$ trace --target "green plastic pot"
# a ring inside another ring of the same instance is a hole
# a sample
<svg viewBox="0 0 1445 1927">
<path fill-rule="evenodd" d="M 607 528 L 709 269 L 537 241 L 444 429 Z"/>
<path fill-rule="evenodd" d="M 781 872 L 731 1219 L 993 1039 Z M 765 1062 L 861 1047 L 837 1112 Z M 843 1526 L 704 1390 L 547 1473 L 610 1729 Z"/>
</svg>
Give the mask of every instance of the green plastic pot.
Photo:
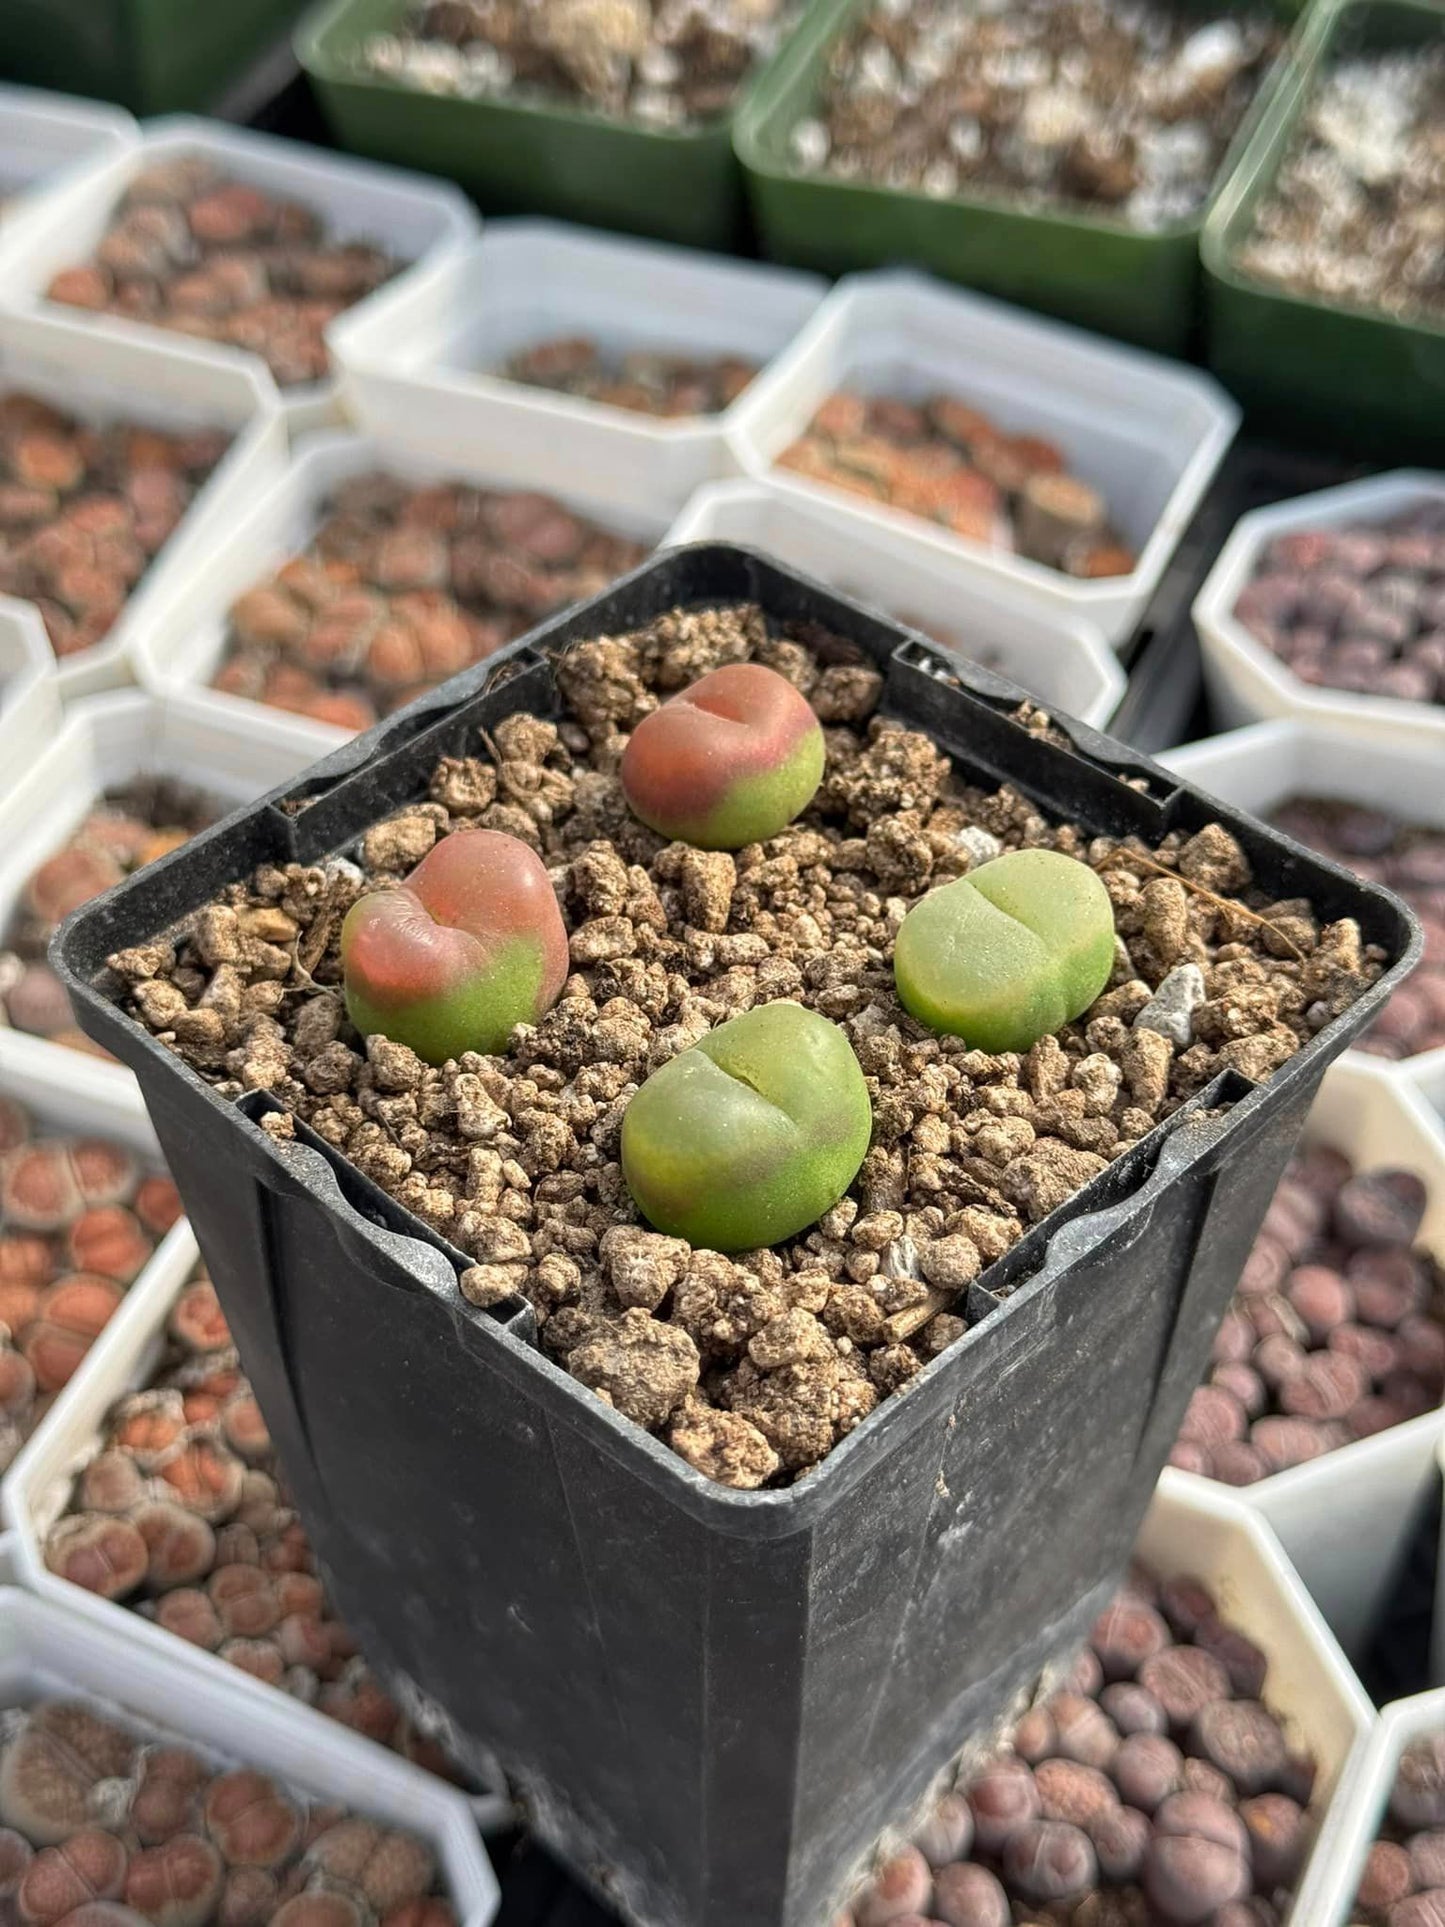
<svg viewBox="0 0 1445 1927">
<path fill-rule="evenodd" d="M 792 129 L 815 109 L 827 54 L 871 0 L 821 0 L 751 92 L 736 116 L 735 141 L 761 245 L 772 258 L 832 274 L 909 263 L 974 288 L 1161 352 L 1184 354 L 1193 347 L 1198 315 L 1200 215 L 1164 230 L 1146 235 L 1112 219 L 1074 209 L 1040 210 L 998 200 L 943 197 L 797 172 L 788 150 Z M 1267 76 L 1219 171 L 1224 180 L 1272 84 Z M 1204 18 L 1252 4 L 1243 0 L 1187 0 Z M 1299 0 L 1265 0 L 1282 20 L 1293 21 Z"/>
<path fill-rule="evenodd" d="M 131 0 L 0 0 L 0 72 L 4 77 L 58 90 L 115 100 L 140 115 L 206 108 L 300 11 L 300 0 Z"/>
<path fill-rule="evenodd" d="M 1445 444 L 1445 326 L 1335 305 L 1323 298 L 1298 295 L 1248 277 L 1236 264 L 1262 196 L 1272 184 L 1306 105 L 1322 74 L 1340 58 L 1445 40 L 1445 9 L 1426 0 L 1323 0 L 1310 18 L 1285 83 L 1276 92 L 1209 216 L 1203 240 L 1208 362 L 1261 424 L 1291 437 L 1392 460 L 1417 455 L 1439 464 Z"/>
<path fill-rule="evenodd" d="M 471 192 L 487 212 L 545 214 L 701 247 L 727 248 L 737 243 L 745 218 L 745 202 L 727 115 L 694 131 L 656 131 L 564 104 L 511 99 L 477 100 L 431 94 L 364 72 L 357 56 L 368 36 L 397 30 L 409 0 L 328 0 L 301 23 L 294 44 L 336 139 L 351 151 L 451 177 Z"/>
</svg>

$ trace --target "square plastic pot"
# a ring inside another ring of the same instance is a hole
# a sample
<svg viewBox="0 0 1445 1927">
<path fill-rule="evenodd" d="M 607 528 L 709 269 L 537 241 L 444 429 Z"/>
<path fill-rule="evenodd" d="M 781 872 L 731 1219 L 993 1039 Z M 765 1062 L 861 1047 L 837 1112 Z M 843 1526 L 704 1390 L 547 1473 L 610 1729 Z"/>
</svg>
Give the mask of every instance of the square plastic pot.
<svg viewBox="0 0 1445 1927">
<path fill-rule="evenodd" d="M 542 490 L 599 525 L 650 543 L 661 540 L 668 527 L 672 508 L 652 477 L 600 459 L 580 467 L 570 450 L 526 404 L 501 396 L 491 408 L 485 441 L 475 451 L 437 422 L 397 424 L 385 435 L 326 432 L 307 437 L 279 478 L 210 550 L 135 649 L 136 672 L 145 686 L 203 725 L 253 733 L 302 766 L 350 740 L 347 731 L 207 686 L 225 654 L 230 604 L 311 543 L 335 489 L 352 477 L 380 470 L 419 486 L 451 479 L 499 489 Z"/>
<path fill-rule="evenodd" d="M 60 699 L 55 660 L 38 611 L 30 604 L 0 595 L 0 781 L 7 787 L 19 779 L 59 726 Z"/>
<path fill-rule="evenodd" d="M 535 213 L 695 246 L 728 250 L 739 241 L 744 212 L 742 180 L 732 149 L 732 114 L 688 130 L 660 130 L 541 96 L 476 100 L 431 93 L 374 75 L 362 63 L 362 48 L 374 34 L 396 32 L 410 0 L 330 0 L 306 15 L 295 35 L 295 51 L 339 144 L 353 151 L 454 178 L 490 213 Z"/>
<path fill-rule="evenodd" d="M 43 86 L 116 101 L 140 114 L 204 108 L 297 12 L 301 0 L 227 0 L 213 7 L 197 6 L 194 0 L 8 0 L 0 13 L 0 68 L 9 76 Z"/>
<path fill-rule="evenodd" d="M 1383 521 L 1421 502 L 1445 504 L 1445 475 L 1419 470 L 1396 470 L 1253 511 L 1238 522 L 1201 587 L 1191 610 L 1203 654 L 1206 683 L 1215 712 L 1228 727 L 1276 717 L 1347 725 L 1357 736 L 1373 739 L 1374 754 L 1402 751 L 1439 756 L 1445 753 L 1445 704 L 1407 701 L 1307 684 L 1249 633 L 1232 613 L 1239 594 L 1252 579 L 1268 543 L 1288 533 Z M 1432 785 L 1425 795 L 1439 795 Z"/>
<path fill-rule="evenodd" d="M 54 220 L 26 219 L 0 238 L 0 303 L 70 317 L 92 343 L 143 342 L 171 353 L 186 352 L 191 338 L 150 324 L 47 303 L 46 291 L 56 272 L 91 258 L 132 178 L 145 168 L 182 157 L 199 156 L 270 194 L 295 198 L 317 213 L 336 240 L 373 242 L 408 264 L 396 281 L 470 238 L 478 229 L 477 215 L 467 199 L 453 186 L 261 133 L 176 114 L 146 123 L 138 146 L 86 169 Z M 301 430 L 315 425 L 335 399 L 335 381 L 328 380 L 285 388 L 281 398 Z M 260 358 L 234 348 L 211 348 L 215 357 L 271 378 Z"/>
<path fill-rule="evenodd" d="M 1353 1903 L 1370 1849 L 1383 1822 L 1402 1753 L 1411 1740 L 1445 1733 L 1445 1689 L 1437 1689 L 1392 1703 L 1353 1748 L 1327 1816 L 1324 1835 L 1308 1867 L 1296 1903 L 1295 1916 L 1303 1927 L 1345 1927 L 1357 1917 Z"/>
<path fill-rule="evenodd" d="M 132 331 L 125 337 L 101 334 L 61 309 L 42 314 L 0 313 L 0 390 L 33 394 L 85 423 L 137 422 L 173 433 L 198 428 L 224 428 L 232 437 L 231 445 L 133 591 L 108 635 L 92 648 L 55 661 L 59 688 L 66 699 L 131 683 L 130 648 L 192 569 L 204 566 L 210 542 L 284 467 L 288 443 L 277 390 L 260 364 L 183 340 L 162 349 L 153 330 Z M 9 239 L 0 236 L 0 277 Z M 22 221 L 10 233 L 29 229 Z"/>
<path fill-rule="evenodd" d="M 288 779 L 311 759 L 307 751 L 208 715 L 181 714 L 173 705 L 132 690 L 77 702 L 20 773 L 21 780 L 0 789 L 0 950 L 30 874 L 70 836 L 107 789 L 142 774 L 165 774 L 215 797 L 222 811 Z M 124 1066 L 0 1025 L 0 1080 L 22 1075 L 34 1089 L 66 1093 L 78 1107 L 94 1106 L 144 1122 L 144 1109 L 133 1077 Z"/>
<path fill-rule="evenodd" d="M 724 435 L 736 405 L 711 416 L 669 420 L 508 380 L 499 370 L 517 352 L 557 337 L 592 337 L 607 357 L 642 351 L 703 358 L 738 355 L 763 367 L 787 346 L 822 301 L 826 287 L 819 278 L 752 262 L 704 257 L 694 252 L 587 232 L 550 222 L 489 223 L 482 240 L 334 323 L 329 338 L 355 415 L 374 431 L 419 424 L 484 448 L 496 400 L 524 403 L 536 413 L 538 432 L 562 444 L 576 472 L 621 469 L 677 508 L 696 487 L 736 472 Z"/>
<path fill-rule="evenodd" d="M 1155 233 L 1079 206 L 1032 207 L 1006 194 L 947 197 L 799 171 L 791 159 L 790 138 L 796 125 L 815 111 L 828 55 L 866 10 L 865 0 L 822 0 L 765 75 L 736 119 L 735 143 L 761 244 L 771 257 L 836 274 L 906 262 L 978 290 L 1165 353 L 1188 353 L 1198 329 L 1199 243 L 1205 210 Z M 1282 56 L 1259 90 L 1215 177 L 1225 180 L 1287 57 Z M 1292 21 L 1298 6 L 1282 0 L 1269 9 L 1281 20 Z M 1199 7 L 1203 18 L 1219 18 L 1230 6 Z"/>
<path fill-rule="evenodd" d="M 104 104 L 20 86 L 0 83 L 0 226 L 42 206 L 48 211 L 64 204 L 76 168 L 99 157 L 120 154 L 139 140 L 139 128 L 127 112 Z"/>
<path fill-rule="evenodd" d="M 1206 222 L 1202 238 L 1208 362 L 1251 412 L 1280 432 L 1397 460 L 1403 455 L 1436 460 L 1445 437 L 1445 326 L 1438 321 L 1408 320 L 1292 293 L 1247 275 L 1237 260 L 1319 82 L 1340 59 L 1440 42 L 1445 23 L 1432 0 L 1324 0 L 1309 11 L 1289 69 L 1251 133 Z"/>
<path fill-rule="evenodd" d="M 76 1475 L 98 1450 L 107 1418 L 120 1399 L 148 1387 L 167 1349 L 167 1321 L 178 1298 L 193 1277 L 200 1253 L 188 1224 L 182 1219 L 168 1234 L 77 1371 L 0 1483 L 0 1507 L 6 1528 L 0 1547 L 9 1556 L 3 1583 L 14 1583 L 86 1622 L 148 1652 L 175 1675 L 190 1673 L 251 1699 L 263 1720 L 280 1697 L 304 1721 L 316 1722 L 317 1744 L 323 1751 L 336 1723 L 213 1654 L 181 1639 L 126 1606 L 105 1599 L 51 1572 L 45 1561 L 45 1537 L 68 1508 Z M 512 1821 L 512 1807 L 499 1778 L 492 1776 L 491 1791 L 466 1797 L 473 1816 L 484 1832 L 499 1829 Z M 405 1765 L 397 1753 L 374 1747 L 389 1764 Z"/>
<path fill-rule="evenodd" d="M 720 482 L 695 494 L 665 538 L 669 547 L 696 541 L 726 541 L 758 549 L 905 624 L 926 632 L 918 647 L 947 660 L 956 655 L 998 671 L 1048 705 L 1100 729 L 1106 727 L 1127 687 L 1124 671 L 1097 627 L 1084 617 L 1042 614 L 1008 585 L 928 552 L 904 559 L 884 536 L 836 519 L 829 504 L 798 501 L 766 481 Z"/>
<path fill-rule="evenodd" d="M 951 685 L 914 663 L 909 634 L 763 557 L 721 544 L 673 550 L 331 756 L 302 781 L 196 840 L 69 920 L 52 951 L 88 1027 L 134 1067 L 268 1422 L 346 1616 L 378 1660 L 451 1715 L 459 1743 L 493 1748 L 540 1834 L 642 1927 L 819 1927 L 850 1889 L 866 1847 L 920 1799 L 967 1733 L 987 1724 L 1083 1634 L 1116 1583 L 1248 1248 L 1324 1069 L 1416 956 L 1419 932 L 1401 905 L 1076 724 L 1060 742 L 1038 740 L 1015 717 L 1022 693 L 959 662 Z M 792 1489 L 742 1493 L 713 1484 L 571 1380 L 538 1350 L 530 1306 L 472 1309 L 456 1287 L 461 1258 L 305 1130 L 281 1146 L 256 1121 L 274 1101 L 255 1093 L 233 1106 L 121 1012 L 104 987 L 104 957 L 167 927 L 263 860 L 310 862 L 351 848 L 367 825 L 423 791 L 437 757 L 470 748 L 508 713 L 554 706 L 551 653 L 585 637 L 622 632 L 676 606 L 754 600 L 775 620 L 811 619 L 854 641 L 886 674 L 881 711 L 929 732 L 975 781 L 1015 781 L 1041 805 L 1098 833 L 1160 835 L 1220 819 L 1238 836 L 1265 890 L 1309 894 L 1326 917 L 1353 916 L 1394 962 L 1382 982 L 1263 1086 L 1226 1074 L 1030 1234 L 969 1290 L 974 1327 Z"/>
<path fill-rule="evenodd" d="M 486 1927 L 496 1913 L 500 1894 L 464 1798 L 438 1781 L 276 1694 L 258 1707 L 233 1678 L 195 1680 L 119 1631 L 91 1624 L 67 1605 L 9 1588 L 0 1590 L 0 1706 L 21 1708 L 47 1696 L 82 1700 L 144 1737 L 187 1745 L 213 1763 L 243 1765 L 262 1770 L 316 1803 L 333 1803 L 422 1837 L 433 1850 L 445 1892 L 455 1909 L 460 1927 Z"/>
<path fill-rule="evenodd" d="M 802 500 L 829 502 L 848 523 L 872 525 L 907 546 L 968 562 L 1025 591 L 1041 609 L 1091 618 L 1116 647 L 1127 641 L 1238 428 L 1239 410 L 1206 376 L 907 272 L 852 277 L 841 282 L 793 344 L 737 403 L 729 436 L 741 468 Z M 1008 432 L 1041 436 L 1058 444 L 1071 470 L 1099 490 L 1138 563 L 1129 576 L 1087 581 L 958 536 L 937 525 L 773 466 L 831 392 L 844 386 L 913 400 L 941 391 L 979 407 Z"/>
</svg>

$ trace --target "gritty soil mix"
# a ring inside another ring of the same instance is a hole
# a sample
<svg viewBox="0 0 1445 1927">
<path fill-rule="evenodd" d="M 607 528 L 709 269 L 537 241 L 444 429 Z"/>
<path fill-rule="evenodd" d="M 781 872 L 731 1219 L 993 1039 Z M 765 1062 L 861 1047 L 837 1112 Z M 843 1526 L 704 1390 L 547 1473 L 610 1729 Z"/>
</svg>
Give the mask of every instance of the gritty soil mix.
<svg viewBox="0 0 1445 1927">
<path fill-rule="evenodd" d="M 283 1108 L 265 1126 L 284 1139 L 298 1118 L 473 1260 L 461 1288 L 479 1306 L 530 1299 L 545 1350 L 576 1378 L 710 1477 L 744 1488 L 791 1483 L 965 1332 L 967 1288 L 1014 1244 L 1223 1071 L 1265 1080 L 1378 978 L 1386 961 L 1349 919 L 1321 926 L 1304 900 L 1273 902 L 1255 888 L 1241 846 L 1218 824 L 1146 851 L 1049 821 L 1016 790 L 971 787 L 928 737 L 875 714 L 883 678 L 848 645 L 818 628 L 779 630 L 753 605 L 673 610 L 637 632 L 581 642 L 556 660 L 562 720 L 513 714 L 472 755 L 442 759 L 425 800 L 372 827 L 349 859 L 260 869 L 165 936 L 112 957 L 128 1009 L 226 1095 L 268 1091 Z M 793 998 L 844 1026 L 869 1081 L 874 1141 L 853 1188 L 816 1226 L 784 1247 L 727 1257 L 640 1228 L 617 1161 L 623 1113 L 641 1080 L 724 1019 L 772 999 Z M 339 931 L 346 909 L 367 886 L 406 874 L 447 832 L 476 824 L 518 835 L 543 854 L 569 926 L 572 974 L 549 1015 L 516 1031 L 507 1054 L 430 1068 L 404 1047 L 350 1030 L 340 994 Z M 1091 863 L 1115 906 L 1116 967 L 1090 1011 L 1022 1056 L 983 1054 L 910 1021 L 894 995 L 892 943 L 906 912 L 929 889 L 1010 848 L 1050 847 Z M 665 843 L 629 813 L 615 772 L 629 731 L 665 697 L 725 662 L 767 662 L 805 692 L 825 728 L 828 766 L 813 806 L 781 835 L 732 855 Z M 1027 704 L 1021 720 L 1046 737 L 1051 720 Z"/>
</svg>

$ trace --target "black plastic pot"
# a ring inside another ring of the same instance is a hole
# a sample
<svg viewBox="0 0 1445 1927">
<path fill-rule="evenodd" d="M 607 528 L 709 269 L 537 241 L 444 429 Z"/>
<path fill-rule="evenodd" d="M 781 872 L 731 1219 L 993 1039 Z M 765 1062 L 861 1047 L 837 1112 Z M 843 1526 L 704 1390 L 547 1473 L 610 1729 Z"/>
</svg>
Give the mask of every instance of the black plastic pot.
<svg viewBox="0 0 1445 1927">
<path fill-rule="evenodd" d="M 821 1927 L 883 1825 L 905 1817 L 952 1755 L 1080 1637 L 1116 1581 L 1243 1261 L 1326 1064 L 1363 1027 L 1417 954 L 1420 933 L 1403 905 L 1080 725 L 1044 741 L 1013 719 L 1020 691 L 767 560 L 720 544 L 671 551 L 480 669 L 470 672 L 75 914 L 53 949 L 87 1031 L 134 1067 L 313 1538 L 365 1647 L 448 1715 L 464 1748 L 491 1748 L 516 1780 L 540 1835 L 626 1914 L 649 1927 Z M 116 1007 L 105 956 L 156 934 L 263 861 L 319 860 L 425 789 L 429 769 L 513 710 L 554 707 L 548 653 L 581 638 L 627 630 L 678 604 L 746 600 L 777 618 L 811 617 L 860 644 L 887 674 L 883 711 L 928 731 L 978 779 L 1015 782 L 1051 812 L 1115 836 L 1226 822 L 1275 896 L 1308 895 L 1326 917 L 1354 916 L 1394 962 L 1383 982 L 1262 1086 L 1225 1074 L 986 1272 L 968 1295 L 974 1327 L 792 1490 L 744 1494 L 713 1485 L 582 1389 L 535 1348 L 529 1307 L 470 1308 L 455 1285 L 460 1258 L 316 1139 L 284 1147 L 257 1128 L 268 1097 L 227 1102 Z"/>
</svg>

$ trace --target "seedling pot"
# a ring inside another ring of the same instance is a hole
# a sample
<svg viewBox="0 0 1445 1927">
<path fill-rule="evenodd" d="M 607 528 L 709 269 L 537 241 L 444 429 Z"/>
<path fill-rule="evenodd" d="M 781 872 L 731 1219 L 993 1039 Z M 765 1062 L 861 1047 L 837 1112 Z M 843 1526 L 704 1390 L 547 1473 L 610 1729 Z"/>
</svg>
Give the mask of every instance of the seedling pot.
<svg viewBox="0 0 1445 1927">
<path fill-rule="evenodd" d="M 1235 1280 L 1327 1062 L 1361 1029 L 1418 952 L 1419 933 L 1402 905 L 1078 723 L 1043 741 L 1016 720 L 1019 690 L 751 551 L 711 543 L 675 549 L 426 698 L 74 915 L 52 952 L 89 1031 L 134 1068 L 303 1514 L 350 1624 L 407 1698 L 444 1710 L 462 1757 L 491 1748 L 512 1776 L 539 1834 L 640 1927 L 824 1927 L 885 1824 L 906 1821 L 967 1734 L 991 1723 L 1083 1634 L 1122 1570 Z M 886 676 L 881 711 L 931 735 L 974 780 L 1015 783 L 1049 812 L 1111 836 L 1225 824 L 1273 895 L 1309 895 L 1323 918 L 1354 917 L 1392 961 L 1380 983 L 1263 1085 L 1226 1073 L 1017 1244 L 969 1289 L 970 1330 L 793 1488 L 744 1494 L 711 1483 L 570 1379 L 536 1347 L 533 1312 L 518 1299 L 476 1311 L 456 1287 L 462 1258 L 297 1123 L 295 1143 L 277 1144 L 258 1125 L 272 1098 L 224 1099 L 119 1009 L 104 958 L 169 926 L 264 861 L 314 861 L 346 850 L 377 819 L 424 793 L 430 768 L 515 711 L 557 708 L 549 656 L 576 640 L 633 629 L 674 606 L 756 601 L 771 619 L 812 619 L 857 644 Z"/>
</svg>

